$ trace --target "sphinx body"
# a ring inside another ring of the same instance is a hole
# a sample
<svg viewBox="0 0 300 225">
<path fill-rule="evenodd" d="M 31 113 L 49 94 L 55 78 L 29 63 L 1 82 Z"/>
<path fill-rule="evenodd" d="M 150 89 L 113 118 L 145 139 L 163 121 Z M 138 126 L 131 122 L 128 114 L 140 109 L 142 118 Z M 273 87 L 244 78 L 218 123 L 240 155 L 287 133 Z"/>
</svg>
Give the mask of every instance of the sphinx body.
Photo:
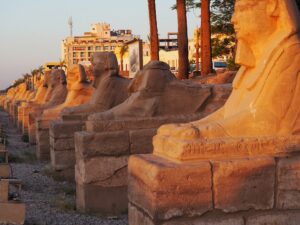
<svg viewBox="0 0 300 225">
<path fill-rule="evenodd" d="M 174 115 L 182 115 L 196 113 L 200 111 L 201 106 L 206 105 L 203 103 L 212 97 L 209 87 L 202 87 L 190 81 L 178 81 L 175 76 L 171 73 L 169 65 L 163 62 L 157 61 L 150 61 L 142 70 L 137 73 L 135 78 L 131 82 L 128 87 L 129 92 L 131 93 L 129 98 L 122 103 L 104 112 L 97 113 L 89 116 L 88 120 L 110 120 L 132 118 L 149 118 Z"/>
<path fill-rule="evenodd" d="M 294 1 L 263 1 L 237 0 L 235 13 L 232 20 L 236 29 L 238 41 L 236 61 L 241 67 L 233 83 L 233 91 L 225 105 L 221 109 L 204 119 L 187 124 L 169 125 L 162 126 L 158 132 L 157 138 L 175 137 L 181 139 L 189 139 L 223 137 L 239 137 L 289 135 L 295 135 L 300 133 L 300 111 L 299 107 L 300 103 L 300 63 L 300 35 L 299 31 L 300 25 L 300 15 Z M 252 18 L 250 22 L 248 18 Z"/>
</svg>

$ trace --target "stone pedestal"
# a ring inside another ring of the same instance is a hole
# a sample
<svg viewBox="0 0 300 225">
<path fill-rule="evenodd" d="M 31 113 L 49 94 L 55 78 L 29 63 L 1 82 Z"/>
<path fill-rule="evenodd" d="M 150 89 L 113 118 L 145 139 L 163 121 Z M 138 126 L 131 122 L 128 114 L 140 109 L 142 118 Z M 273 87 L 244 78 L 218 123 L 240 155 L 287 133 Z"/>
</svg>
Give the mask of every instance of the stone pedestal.
<svg viewBox="0 0 300 225">
<path fill-rule="evenodd" d="M 22 131 L 23 124 L 23 120 L 24 108 L 23 106 L 19 106 L 18 109 L 18 119 L 17 128 Z"/>
<path fill-rule="evenodd" d="M 300 136 L 292 137 L 274 137 L 238 139 L 223 139 L 208 141 L 199 141 L 198 143 L 187 141 L 175 148 L 164 152 L 154 150 L 154 155 L 139 155 L 131 156 L 129 160 L 129 185 L 128 189 L 129 195 L 129 225 L 143 224 L 152 225 L 172 225 L 195 224 L 200 225 L 231 224 L 244 225 L 283 224 L 291 225 L 300 223 L 299 185 L 300 163 Z"/>
<path fill-rule="evenodd" d="M 28 136 L 28 130 L 29 112 L 31 109 L 31 107 L 29 106 L 24 106 L 26 107 L 22 107 L 23 114 L 22 117 L 22 134 L 27 134 Z"/>
<path fill-rule="evenodd" d="M 9 178 L 11 174 L 11 170 L 9 165 L 8 162 L 8 153 L 5 149 L 5 146 L 1 144 L 0 145 L 0 155 L 2 163 L 0 163 L 0 179 L 3 178 Z"/>
<path fill-rule="evenodd" d="M 29 111 L 28 124 L 28 131 L 29 143 L 32 144 L 36 144 L 36 124 L 35 120 L 42 114 L 43 110 L 38 108 L 33 108 L 33 109 L 30 113 Z"/>
<path fill-rule="evenodd" d="M 35 126 L 36 128 L 36 153 L 37 159 L 42 161 L 46 161 L 50 160 L 50 149 L 49 130 L 49 120 L 42 119 L 37 117 Z"/>
<path fill-rule="evenodd" d="M 86 121 L 87 131 L 77 132 L 75 134 L 76 163 L 75 170 L 75 176 L 77 189 L 76 204 L 78 209 L 85 212 L 91 212 L 106 215 L 118 215 L 126 212 L 128 208 L 127 191 L 127 171 L 128 157 L 133 154 L 152 153 L 152 139 L 155 134 L 158 127 L 165 123 L 178 122 L 188 122 L 201 117 L 201 114 L 195 114 L 188 116 L 177 116 L 144 118 L 117 120 L 95 121 Z"/>
<path fill-rule="evenodd" d="M 61 173 L 62 176 L 71 181 L 75 181 L 75 169 L 74 171 L 75 163 L 75 154 L 74 133 L 76 132 L 85 130 L 85 123 L 79 120 L 71 121 L 56 120 L 49 123 L 50 129 L 49 128 L 50 142 L 50 152 L 51 162 L 52 168 Z"/>
</svg>

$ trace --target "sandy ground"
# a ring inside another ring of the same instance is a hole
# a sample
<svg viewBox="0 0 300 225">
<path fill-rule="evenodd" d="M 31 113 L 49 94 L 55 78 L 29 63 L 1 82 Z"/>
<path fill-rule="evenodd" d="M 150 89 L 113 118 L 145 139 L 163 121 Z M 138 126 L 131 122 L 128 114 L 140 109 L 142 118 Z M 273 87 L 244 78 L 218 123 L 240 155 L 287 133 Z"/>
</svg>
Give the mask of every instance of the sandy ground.
<svg viewBox="0 0 300 225">
<path fill-rule="evenodd" d="M 45 163 L 41 163 L 36 160 L 35 153 L 35 146 L 27 143 L 22 140 L 22 135 L 13 125 L 9 118 L 8 114 L 0 109 L 0 123 L 4 125 L 8 138 L 8 144 L 7 148 L 9 152 L 9 158 L 12 170 L 13 176 L 22 180 L 23 186 L 21 196 L 26 205 L 26 225 L 101 225 L 127 225 L 127 215 L 116 217 L 105 218 L 93 215 L 89 215 L 76 212 L 75 207 L 75 184 L 63 181 L 52 172 L 49 165 Z"/>
</svg>

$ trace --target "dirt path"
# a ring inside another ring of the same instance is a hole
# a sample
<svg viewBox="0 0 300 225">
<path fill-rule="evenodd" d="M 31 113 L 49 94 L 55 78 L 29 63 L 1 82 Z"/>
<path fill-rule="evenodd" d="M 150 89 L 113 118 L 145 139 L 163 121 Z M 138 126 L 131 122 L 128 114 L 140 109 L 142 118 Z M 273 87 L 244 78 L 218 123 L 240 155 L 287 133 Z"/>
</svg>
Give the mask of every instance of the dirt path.
<svg viewBox="0 0 300 225">
<path fill-rule="evenodd" d="M 8 144 L 7 148 L 9 152 L 9 159 L 12 169 L 13 176 L 22 180 L 23 185 L 23 189 L 21 193 L 22 199 L 26 204 L 26 225 L 101 225 L 128 225 L 127 216 L 123 216 L 116 218 L 103 218 L 79 213 L 75 211 L 75 184 L 59 180 L 51 170 L 49 165 L 37 162 L 35 155 L 35 146 L 29 144 L 22 141 L 22 135 L 9 121 L 8 113 L 0 110 L 0 123 L 4 125 L 8 138 Z"/>
</svg>

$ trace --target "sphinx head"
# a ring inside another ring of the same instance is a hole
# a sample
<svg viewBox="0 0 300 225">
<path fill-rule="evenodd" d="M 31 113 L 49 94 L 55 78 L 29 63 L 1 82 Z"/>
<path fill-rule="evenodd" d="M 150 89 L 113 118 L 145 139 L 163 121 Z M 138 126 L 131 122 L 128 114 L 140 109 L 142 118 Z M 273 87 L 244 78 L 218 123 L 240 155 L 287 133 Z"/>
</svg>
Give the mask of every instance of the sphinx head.
<svg viewBox="0 0 300 225">
<path fill-rule="evenodd" d="M 51 71 L 46 71 L 44 75 L 43 84 L 44 87 L 48 88 L 50 86 L 51 76 Z"/>
<path fill-rule="evenodd" d="M 232 22 L 235 29 L 238 41 L 238 45 L 236 62 L 242 65 L 249 66 L 255 66 L 255 63 L 258 58 L 257 55 L 261 55 L 263 51 L 265 51 L 267 45 L 279 43 L 286 38 L 298 32 L 300 27 L 300 14 L 295 0 L 236 0 L 235 7 L 235 11 L 232 17 Z M 277 46 L 275 46 L 268 48 L 271 49 Z"/>
<path fill-rule="evenodd" d="M 111 76 L 117 76 L 119 71 L 117 59 L 114 53 L 108 52 L 97 52 L 99 53 L 95 53 L 92 57 L 92 64 L 93 70 L 94 80 L 93 84 L 95 88 L 97 88 L 100 80 L 102 79 L 100 78 L 106 75 Z"/>
<path fill-rule="evenodd" d="M 69 68 L 67 76 L 67 86 L 68 90 L 72 90 L 72 87 L 75 85 L 82 83 L 88 83 L 87 76 L 84 67 L 81 65 L 74 65 Z"/>
<path fill-rule="evenodd" d="M 64 85 L 66 85 L 66 77 L 64 71 L 60 69 L 53 69 L 51 72 L 51 77 L 50 79 L 51 87 L 54 88 L 61 84 Z"/>
</svg>

